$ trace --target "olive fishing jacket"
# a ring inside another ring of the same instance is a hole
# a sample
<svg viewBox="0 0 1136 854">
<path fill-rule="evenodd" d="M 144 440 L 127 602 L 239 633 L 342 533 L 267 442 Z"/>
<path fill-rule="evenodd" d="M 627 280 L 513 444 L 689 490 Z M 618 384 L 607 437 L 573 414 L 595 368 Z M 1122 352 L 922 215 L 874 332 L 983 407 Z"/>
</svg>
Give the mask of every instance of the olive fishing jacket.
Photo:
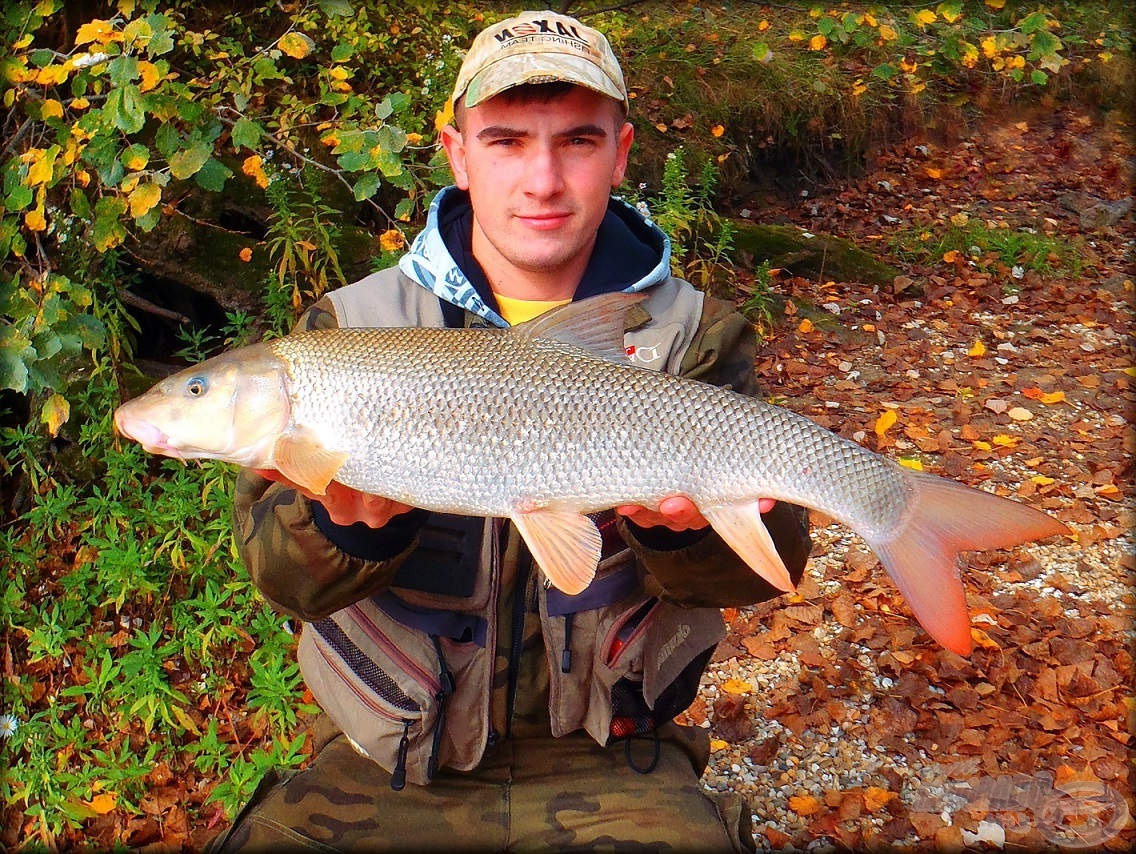
<svg viewBox="0 0 1136 854">
<path fill-rule="evenodd" d="M 391 773 L 392 786 L 427 783 L 441 766 L 470 770 L 500 738 L 587 730 L 601 745 L 617 738 L 647 734 L 688 706 L 723 628 L 719 608 L 753 603 L 778 595 L 712 531 L 680 532 L 637 526 L 611 512 L 596 515 L 604 541 L 601 562 L 592 585 L 575 597 L 546 586 L 522 540 L 507 520 L 454 516 L 417 510 L 398 516 L 381 529 L 333 524 L 320 504 L 246 471 L 236 484 L 235 521 L 242 557 L 259 588 L 277 607 L 304 621 L 298 656 L 306 683 L 322 707 L 358 748 Z M 613 198 L 576 298 L 618 290 L 646 292 L 648 298 L 629 313 L 625 342 L 632 363 L 755 394 L 752 328 L 728 306 L 669 274 L 669 241 L 635 209 Z M 385 270 L 325 296 L 302 317 L 301 328 L 340 326 L 505 326 L 469 245 L 471 211 L 466 194 L 450 187 L 435 198 L 426 227 L 396 269 Z M 800 578 L 810 548 L 806 516 L 802 509 L 780 503 L 763 517 L 792 577 Z"/>
</svg>

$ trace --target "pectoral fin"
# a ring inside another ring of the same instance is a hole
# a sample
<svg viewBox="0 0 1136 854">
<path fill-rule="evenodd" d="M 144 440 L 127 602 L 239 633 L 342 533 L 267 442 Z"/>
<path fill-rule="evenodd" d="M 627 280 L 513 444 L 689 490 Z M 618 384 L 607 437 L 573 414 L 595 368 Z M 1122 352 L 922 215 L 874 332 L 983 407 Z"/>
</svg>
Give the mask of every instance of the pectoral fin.
<svg viewBox="0 0 1136 854">
<path fill-rule="evenodd" d="M 273 461 L 276 468 L 290 480 L 317 495 L 324 495 L 329 483 L 333 480 L 347 458 L 348 454 L 327 449 L 313 432 L 305 428 L 297 428 L 283 433 L 276 442 L 273 449 Z"/>
<path fill-rule="evenodd" d="M 541 509 L 529 512 L 517 512 L 510 516 L 537 563 L 552 584 L 569 595 L 576 595 L 591 583 L 601 555 L 601 536 L 593 521 L 585 515 L 571 511 Z"/>
<path fill-rule="evenodd" d="M 699 508 L 702 514 L 727 544 L 759 575 L 776 588 L 785 591 L 793 591 L 795 586 L 780 556 L 777 551 L 761 517 L 758 499 L 748 503 L 707 508 Z"/>
</svg>

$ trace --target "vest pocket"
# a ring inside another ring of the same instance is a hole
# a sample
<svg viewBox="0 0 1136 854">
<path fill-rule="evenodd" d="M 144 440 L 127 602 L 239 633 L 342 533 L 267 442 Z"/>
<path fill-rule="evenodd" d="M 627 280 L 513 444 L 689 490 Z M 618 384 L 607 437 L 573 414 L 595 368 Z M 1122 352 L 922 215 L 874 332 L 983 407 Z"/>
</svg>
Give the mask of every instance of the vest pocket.
<svg viewBox="0 0 1136 854">
<path fill-rule="evenodd" d="M 427 783 L 439 764 L 439 739 L 447 698 L 452 689 L 396 645 L 373 617 L 353 606 L 328 618 L 306 625 L 299 644 L 298 656 L 306 683 L 317 700 L 357 750 L 391 773 L 391 786 L 398 791 L 408 782 L 420 785 Z"/>
</svg>

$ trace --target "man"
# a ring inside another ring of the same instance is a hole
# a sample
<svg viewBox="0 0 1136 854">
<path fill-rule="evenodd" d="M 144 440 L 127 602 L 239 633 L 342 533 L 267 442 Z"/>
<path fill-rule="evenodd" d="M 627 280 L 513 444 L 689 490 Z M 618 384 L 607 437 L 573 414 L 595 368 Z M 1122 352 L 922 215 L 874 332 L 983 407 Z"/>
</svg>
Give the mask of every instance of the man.
<svg viewBox="0 0 1136 854">
<path fill-rule="evenodd" d="M 304 772 L 268 775 L 232 828 L 212 843 L 212 849 L 488 850 L 634 846 L 651 850 L 750 849 L 749 810 L 738 798 L 710 799 L 698 785 L 710 751 L 705 730 L 675 726 L 671 718 L 687 706 L 723 629 L 719 607 L 757 602 L 777 594 L 720 541 L 688 498 L 673 495 L 656 508 L 626 506 L 599 516 L 604 552 L 595 581 L 577 597 L 547 587 L 516 531 L 505 521 L 434 514 L 334 484 L 318 499 L 271 472 L 245 473 L 238 483 L 235 516 L 244 559 L 265 597 L 306 622 L 298 652 L 307 684 L 327 714 L 317 721 L 314 761 Z M 535 11 L 493 25 L 477 37 L 462 66 L 453 94 L 455 124 L 441 133 L 456 183 L 435 198 L 425 228 L 399 265 L 330 294 L 310 309 L 301 326 L 508 326 L 573 300 L 613 291 L 644 292 L 648 297 L 628 315 L 627 350 L 637 363 L 753 393 L 753 334 L 743 318 L 669 274 L 669 241 L 654 225 L 609 194 L 623 179 L 633 135 L 623 74 L 604 36 L 567 16 Z M 799 579 L 809 550 L 807 523 L 801 509 L 766 501 L 764 518 L 789 570 Z"/>
</svg>

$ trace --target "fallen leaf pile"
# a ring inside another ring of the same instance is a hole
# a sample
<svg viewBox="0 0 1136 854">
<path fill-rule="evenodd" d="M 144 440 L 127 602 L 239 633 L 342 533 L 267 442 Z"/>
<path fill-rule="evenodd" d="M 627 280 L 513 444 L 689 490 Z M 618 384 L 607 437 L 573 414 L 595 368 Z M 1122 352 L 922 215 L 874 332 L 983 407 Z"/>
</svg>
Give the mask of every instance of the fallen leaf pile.
<svg viewBox="0 0 1136 854">
<path fill-rule="evenodd" d="M 763 347 L 758 370 L 770 398 L 896 460 L 1043 508 L 1070 525 L 1076 534 L 1010 550 L 967 554 L 964 571 L 976 650 L 967 659 L 931 642 L 860 538 L 814 513 L 814 551 L 809 573 L 795 596 L 751 608 L 726 609 L 729 632 L 685 721 L 710 727 L 715 740 L 707 785 L 744 794 L 754 811 L 759 844 L 767 850 L 821 843 L 856 849 L 886 845 L 1131 849 L 1136 841 L 1131 757 L 1133 712 L 1131 492 L 1133 356 L 1130 335 L 1132 221 L 1088 222 L 1070 197 L 1112 203 L 1132 191 L 1125 164 L 1133 149 L 1121 125 L 1064 109 L 979 127 L 950 142 L 913 141 L 880 153 L 863 178 L 792 205 L 767 205 L 754 217 L 845 237 L 884 256 L 898 228 L 937 230 L 977 218 L 998 228 L 1042 230 L 1082 254 L 1079 275 L 1045 273 L 953 252 L 925 265 L 906 264 L 894 288 L 796 278 L 784 271 L 774 287 L 789 300 L 788 315 Z"/>
</svg>

